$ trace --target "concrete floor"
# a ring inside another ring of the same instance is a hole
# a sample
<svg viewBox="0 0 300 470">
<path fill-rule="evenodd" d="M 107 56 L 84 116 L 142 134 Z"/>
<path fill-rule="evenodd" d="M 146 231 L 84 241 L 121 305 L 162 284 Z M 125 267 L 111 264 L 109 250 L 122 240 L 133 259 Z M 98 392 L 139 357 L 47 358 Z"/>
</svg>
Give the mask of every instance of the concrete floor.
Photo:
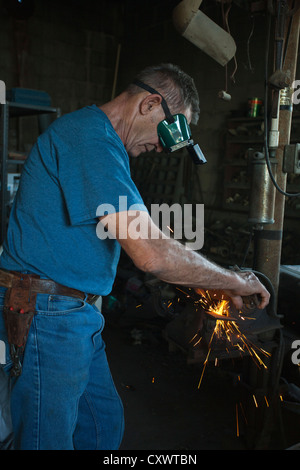
<svg viewBox="0 0 300 470">
<path fill-rule="evenodd" d="M 248 450 L 247 429 L 239 406 L 239 430 L 237 430 L 236 413 L 236 405 L 244 401 L 240 391 L 235 385 L 230 375 L 210 363 L 207 367 L 199 390 L 198 385 L 202 370 L 202 364 L 188 365 L 184 354 L 179 351 L 170 353 L 167 342 L 157 334 L 143 330 L 140 344 L 136 344 L 136 328 L 113 327 L 108 324 L 103 333 L 113 377 L 124 405 L 126 425 L 124 438 L 120 450 Z M 285 448 L 280 435 L 270 439 L 269 449 L 280 449 Z M 293 415 L 291 428 L 298 428 L 299 422 Z M 291 445 L 298 441 L 294 438 L 286 443 Z M 278 422 L 274 422 L 274 432 L 278 426 Z M 253 413 L 255 408 L 253 403 Z"/>
<path fill-rule="evenodd" d="M 202 368 L 187 365 L 185 358 L 180 352 L 169 353 L 167 343 L 163 340 L 155 343 L 146 341 L 135 345 L 129 330 L 107 327 L 104 332 L 104 337 L 107 347 L 107 353 L 115 383 L 123 402 L 126 422 L 124 438 L 121 446 L 121 450 L 206 450 L 245 449 L 243 440 L 237 437 L 236 418 L 236 397 L 231 384 L 227 379 L 209 371 L 205 375 L 199 390 L 198 385 Z"/>
<path fill-rule="evenodd" d="M 188 364 L 186 355 L 179 349 L 171 352 L 163 333 L 166 326 L 165 320 L 153 313 L 152 308 L 146 308 L 146 301 L 140 311 L 135 306 L 141 302 L 127 295 L 121 299 L 121 308 L 114 310 L 109 304 L 105 303 L 102 310 L 107 321 L 103 334 L 106 345 L 107 354 L 115 384 L 123 402 L 125 415 L 125 432 L 120 450 L 178 450 L 249 450 L 254 449 L 262 416 L 268 418 L 270 414 L 263 401 L 257 409 L 249 392 L 236 381 L 236 360 L 224 360 L 220 367 L 214 367 L 214 362 L 208 362 L 200 388 L 198 386 L 204 363 Z M 278 414 L 278 399 L 276 395 L 276 407 L 269 407 L 276 412 L 272 418 L 259 448 L 268 449 L 284 449 L 300 442 L 300 414 L 282 412 Z M 238 374 L 245 366 L 245 359 L 237 360 Z M 123 290 L 117 286 L 116 293 Z"/>
</svg>

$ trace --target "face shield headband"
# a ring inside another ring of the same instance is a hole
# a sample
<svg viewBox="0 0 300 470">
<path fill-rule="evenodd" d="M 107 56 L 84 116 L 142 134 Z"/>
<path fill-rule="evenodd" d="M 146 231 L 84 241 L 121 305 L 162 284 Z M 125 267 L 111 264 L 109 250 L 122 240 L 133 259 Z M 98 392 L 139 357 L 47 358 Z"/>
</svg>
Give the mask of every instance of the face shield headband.
<svg viewBox="0 0 300 470">
<path fill-rule="evenodd" d="M 191 132 L 186 117 L 182 114 L 172 115 L 164 98 L 160 93 L 148 85 L 136 79 L 133 83 L 139 87 L 144 89 L 152 94 L 158 94 L 162 99 L 161 105 L 167 118 L 158 124 L 157 130 L 159 138 L 165 152 L 169 153 L 180 149 L 186 147 L 195 164 L 203 164 L 207 162 L 198 144 L 195 144 L 191 138 Z"/>
</svg>

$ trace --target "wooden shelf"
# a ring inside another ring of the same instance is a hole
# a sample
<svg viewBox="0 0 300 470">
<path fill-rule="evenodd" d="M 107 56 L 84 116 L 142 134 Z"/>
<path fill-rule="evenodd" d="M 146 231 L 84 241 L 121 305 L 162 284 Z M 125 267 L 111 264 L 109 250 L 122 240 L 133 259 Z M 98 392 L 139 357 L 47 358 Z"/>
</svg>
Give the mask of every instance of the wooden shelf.
<svg viewBox="0 0 300 470">
<path fill-rule="evenodd" d="M 38 117 L 45 114 L 55 114 L 58 118 L 60 115 L 60 108 L 15 102 L 8 102 L 0 104 L 1 118 L 1 146 L 0 150 L 1 160 L 1 177 L 0 200 L 1 211 L 0 216 L 0 245 L 2 245 L 6 234 L 9 210 L 11 204 L 9 191 L 7 191 L 8 165 L 22 165 L 26 160 L 27 155 L 25 153 L 17 152 L 9 152 L 8 145 L 9 123 L 11 118 L 16 118 L 28 116 L 36 116 Z"/>
</svg>

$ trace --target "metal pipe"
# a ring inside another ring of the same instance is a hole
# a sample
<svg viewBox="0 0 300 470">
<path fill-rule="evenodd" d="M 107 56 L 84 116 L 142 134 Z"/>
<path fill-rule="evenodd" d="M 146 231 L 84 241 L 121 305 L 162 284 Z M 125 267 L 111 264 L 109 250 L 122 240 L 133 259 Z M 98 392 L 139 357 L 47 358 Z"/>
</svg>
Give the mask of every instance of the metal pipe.
<svg viewBox="0 0 300 470">
<path fill-rule="evenodd" d="M 277 299 L 279 285 L 280 267 L 282 244 L 282 238 L 284 219 L 285 196 L 276 190 L 275 200 L 274 219 L 274 224 L 265 226 L 263 230 L 257 231 L 256 235 L 254 268 L 268 277 L 273 285 L 275 294 Z M 287 174 L 282 171 L 284 148 L 290 141 L 290 137 L 292 117 L 292 102 L 288 105 L 281 103 L 279 109 L 279 121 L 278 125 L 279 131 L 279 139 L 278 148 L 274 151 L 278 165 L 277 168 L 276 180 L 279 187 L 285 191 L 286 187 Z M 293 16 L 285 58 L 283 65 L 283 70 L 287 72 L 291 78 L 291 84 L 295 79 L 299 40 L 300 12 L 299 8 Z M 286 100 L 286 93 L 283 93 L 284 97 Z"/>
<path fill-rule="evenodd" d="M 261 152 L 255 151 L 250 153 L 248 150 L 248 153 L 250 158 L 251 174 L 251 192 L 248 222 L 254 226 L 258 226 L 266 224 L 274 224 L 274 212 L 275 188 L 269 176 L 264 154 Z M 272 171 L 275 172 L 277 165 L 275 160 L 271 162 Z"/>
</svg>

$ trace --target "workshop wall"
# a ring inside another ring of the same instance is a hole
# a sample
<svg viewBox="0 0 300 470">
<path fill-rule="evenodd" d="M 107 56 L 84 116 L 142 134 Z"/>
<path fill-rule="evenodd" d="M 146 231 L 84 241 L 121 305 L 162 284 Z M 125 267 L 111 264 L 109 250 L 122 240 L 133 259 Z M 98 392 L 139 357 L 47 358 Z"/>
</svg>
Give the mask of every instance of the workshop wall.
<svg viewBox="0 0 300 470">
<path fill-rule="evenodd" d="M 214 206 L 219 206 L 223 196 L 222 192 L 223 184 L 223 164 L 225 149 L 224 139 L 226 131 L 226 119 L 237 111 L 242 115 L 246 115 L 248 98 L 254 96 L 263 97 L 264 89 L 265 21 L 264 17 L 257 16 L 254 21 L 247 11 L 233 5 L 229 17 L 229 24 L 231 33 L 237 44 L 236 65 L 233 59 L 224 68 L 176 32 L 170 19 L 170 11 L 160 11 L 159 20 L 155 7 L 147 12 L 140 21 L 137 21 L 138 11 L 135 13 L 136 17 L 129 14 L 125 22 L 126 26 L 123 41 L 120 69 L 119 83 L 122 87 L 136 70 L 153 63 L 170 62 L 178 64 L 194 78 L 199 93 L 201 113 L 198 125 L 192 127 L 193 139 L 199 143 L 209 163 L 197 170 L 193 169 L 192 173 L 193 197 L 195 201 L 204 202 L 207 207 Z M 203 7 L 206 14 L 219 24 L 222 24 L 221 9 L 216 2 L 204 3 Z M 227 90 L 232 96 L 231 101 L 225 102 L 218 97 L 218 91 L 226 89 L 226 79 L 228 84 Z M 201 174 L 201 184 L 198 178 Z"/>
<path fill-rule="evenodd" d="M 149 2 L 106 0 L 70 1 L 45 0 L 34 3 L 33 13 L 27 18 L 14 18 L 12 9 L 6 7 L 19 2 L 2 1 L 0 12 L 0 78 L 5 81 L 8 88 L 18 86 L 42 90 L 50 94 L 53 106 L 59 106 L 64 113 L 94 102 L 99 103 L 109 100 L 111 96 L 118 43 L 122 46 L 118 82 L 118 89 L 128 82 L 138 69 L 148 64 L 169 61 L 179 64 L 193 76 L 200 93 L 201 115 L 199 124 L 194 131 L 211 162 L 218 153 L 220 132 L 224 129 L 224 119 L 231 111 L 246 103 L 249 96 L 262 94 L 263 80 L 264 29 L 257 19 L 250 44 L 251 65 L 247 55 L 247 42 L 252 26 L 252 20 L 244 10 L 234 6 L 229 21 L 232 34 L 238 45 L 238 67 L 233 84 L 229 78 L 234 68 L 233 60 L 228 64 L 228 91 L 233 95 L 230 103 L 222 102 L 217 96 L 218 91 L 225 88 L 225 69 L 179 35 L 172 26 L 171 13 L 177 1 L 171 0 L 160 2 L 156 0 Z M 215 1 L 214 7 L 205 12 L 220 23 L 220 12 L 216 12 Z M 216 173 L 216 165 L 210 164 L 203 171 L 213 177 Z"/>
<path fill-rule="evenodd" d="M 23 14 L 21 10 L 7 7 L 18 2 L 3 1 L 1 5 L 0 26 L 0 78 L 5 81 L 8 88 L 18 86 L 46 91 L 51 96 L 53 106 L 59 106 L 63 114 L 90 103 L 105 101 L 110 98 L 116 53 L 116 32 L 120 30 L 117 5 L 110 1 L 72 1 L 44 0 L 34 3 L 33 13 L 26 19 L 26 7 Z M 15 17 L 14 12 L 18 15 L 22 14 L 21 18 Z M 32 3 L 24 1 L 24 5 Z"/>
<path fill-rule="evenodd" d="M 135 8 L 125 11 L 124 28 L 118 85 L 120 90 L 129 81 L 136 71 L 149 64 L 164 62 L 172 62 L 178 64 L 194 78 L 199 93 L 201 113 L 198 125 L 191 128 L 194 140 L 199 143 L 208 161 L 206 165 L 196 168 L 186 155 L 182 192 L 186 195 L 182 202 L 199 202 L 205 205 L 205 248 L 209 255 L 216 253 L 216 260 L 227 264 L 242 263 L 245 254 L 248 250 L 250 266 L 253 246 L 249 245 L 250 227 L 248 220 L 247 208 L 241 211 L 224 210 L 224 184 L 224 169 L 226 146 L 227 122 L 230 117 L 247 117 L 248 99 L 255 96 L 264 99 L 265 67 L 267 24 L 266 16 L 262 13 L 252 16 L 249 12 L 233 3 L 228 18 L 229 28 L 237 46 L 236 58 L 230 61 L 226 67 L 221 66 L 202 51 L 178 34 L 171 21 L 170 2 L 164 8 L 155 0 L 148 9 L 143 7 L 143 15 L 135 2 Z M 295 258 L 296 239 L 299 234 L 299 217 L 286 218 L 283 247 L 283 263 L 298 262 Z M 200 8 L 218 24 L 222 25 L 221 2 L 204 1 Z M 142 162 L 133 158 L 132 167 L 147 167 L 146 175 L 152 172 L 154 181 L 157 175 L 153 170 L 154 158 L 152 153 L 148 158 L 144 156 Z M 219 90 L 226 90 L 232 96 L 231 101 L 223 101 L 218 96 Z M 217 256 L 224 243 L 228 255 Z M 145 188 L 145 180 L 140 180 L 140 186 L 142 193 Z M 210 244 L 210 232 L 216 234 Z M 299 114 L 299 106 L 294 106 L 294 112 Z M 268 61 L 272 65 L 272 50 Z M 157 165 L 162 157 L 156 159 Z M 297 203 L 294 197 L 293 203 Z M 297 183 L 299 187 L 299 177 Z"/>
<path fill-rule="evenodd" d="M 248 12 L 233 4 L 229 16 L 230 31 L 237 44 L 236 64 L 232 59 L 227 66 L 223 67 L 195 46 L 178 34 L 173 25 L 170 16 L 170 11 L 160 10 L 160 16 L 154 8 L 148 11 L 137 21 L 139 10 L 129 12 L 125 22 L 126 28 L 124 32 L 120 65 L 119 82 L 120 89 L 124 86 L 136 70 L 153 63 L 168 62 L 176 63 L 194 78 L 199 94 L 201 111 L 198 126 L 191 126 L 194 140 L 199 143 L 207 159 L 207 165 L 196 168 L 188 155 L 183 151 L 184 164 L 182 181 L 183 189 L 177 188 L 177 193 L 185 194 L 181 202 L 204 203 L 205 231 L 203 252 L 217 261 L 226 264 L 241 263 L 247 250 L 249 239 L 249 226 L 247 222 L 247 212 L 224 211 L 224 177 L 225 145 L 227 119 L 236 114 L 246 117 L 248 98 L 255 96 L 263 98 L 264 91 L 265 21 L 264 16 L 251 17 Z M 155 163 L 159 166 L 162 156 L 157 157 L 155 162 L 152 156 L 132 160 L 133 176 L 139 173 L 139 167 L 146 167 L 146 180 L 137 181 L 143 194 L 150 185 L 149 180 L 152 176 L 154 189 L 158 172 L 153 171 Z M 222 25 L 221 5 L 217 2 L 204 2 L 200 8 L 218 24 Z M 218 92 L 225 89 L 230 93 L 232 98 L 229 102 L 221 100 L 218 96 Z M 250 259 L 253 252 L 251 246 L 248 250 Z"/>
<path fill-rule="evenodd" d="M 222 206 L 224 184 L 223 180 L 226 125 L 227 119 L 235 113 L 245 116 L 248 98 L 253 96 L 264 97 L 264 71 L 266 24 L 263 14 L 253 17 L 245 10 L 233 3 L 228 19 L 230 31 L 237 44 L 236 62 L 232 59 L 226 67 L 222 67 L 176 32 L 171 20 L 172 10 L 179 0 L 153 0 L 149 1 L 131 0 L 47 0 L 37 1 L 29 0 L 21 2 L 3 0 L 0 5 L 0 79 L 6 82 L 7 88 L 22 87 L 46 91 L 51 97 L 53 106 L 60 107 L 63 114 L 91 103 L 101 104 L 111 98 L 117 55 L 120 49 L 120 60 L 117 79 L 117 92 L 121 91 L 138 70 L 148 65 L 163 62 L 172 62 L 178 64 L 193 77 L 199 91 L 201 112 L 198 125 L 192 127 L 193 137 L 200 145 L 209 163 L 196 170 L 189 158 L 185 163 L 183 192 L 189 202 L 204 202 L 207 215 L 210 208 L 216 210 Z M 27 119 L 15 131 L 12 125 L 10 139 L 17 150 L 28 149 L 33 140 L 34 117 Z M 220 3 L 204 0 L 201 7 L 217 24 L 223 24 Z M 226 89 L 226 70 L 227 74 L 227 90 L 233 98 L 228 103 L 218 97 L 218 91 Z M 228 214 L 239 223 L 246 218 L 241 214 Z M 143 156 L 143 165 L 152 157 Z M 21 5 L 26 7 L 19 15 Z M 35 9 L 30 10 L 32 3 Z M 229 217 L 223 214 L 219 217 Z"/>
<path fill-rule="evenodd" d="M 111 98 L 118 44 L 121 48 L 119 72 L 117 86 L 119 92 L 138 70 L 147 65 L 164 61 L 176 63 L 193 76 L 199 91 L 201 111 L 199 123 L 193 130 L 193 135 L 200 143 L 209 163 L 201 169 L 201 194 L 199 194 L 199 180 L 194 181 L 194 200 L 204 200 L 207 205 L 217 204 L 222 196 L 221 191 L 216 196 L 216 188 L 221 188 L 222 168 L 222 159 L 224 152 L 223 137 L 227 116 L 233 111 L 245 105 L 249 96 L 263 96 L 264 27 L 260 18 L 256 19 L 254 28 L 249 14 L 234 5 L 229 20 L 231 32 L 238 45 L 237 66 L 233 81 L 229 79 L 236 66 L 232 60 L 228 65 L 228 90 L 232 97 L 231 102 L 224 102 L 217 97 L 218 91 L 225 88 L 225 69 L 178 34 L 172 24 L 171 13 L 176 1 L 127 2 L 109 1 L 72 1 L 44 0 L 35 4 L 34 10 L 28 19 L 17 19 L 4 7 L 15 2 L 2 1 L 0 20 L 0 78 L 5 81 L 8 88 L 18 86 L 46 91 L 51 96 L 53 106 L 58 106 L 65 113 L 94 102 L 99 104 Z M 214 7 L 205 12 L 220 23 L 220 11 L 216 10 L 216 2 L 212 2 Z"/>
</svg>

